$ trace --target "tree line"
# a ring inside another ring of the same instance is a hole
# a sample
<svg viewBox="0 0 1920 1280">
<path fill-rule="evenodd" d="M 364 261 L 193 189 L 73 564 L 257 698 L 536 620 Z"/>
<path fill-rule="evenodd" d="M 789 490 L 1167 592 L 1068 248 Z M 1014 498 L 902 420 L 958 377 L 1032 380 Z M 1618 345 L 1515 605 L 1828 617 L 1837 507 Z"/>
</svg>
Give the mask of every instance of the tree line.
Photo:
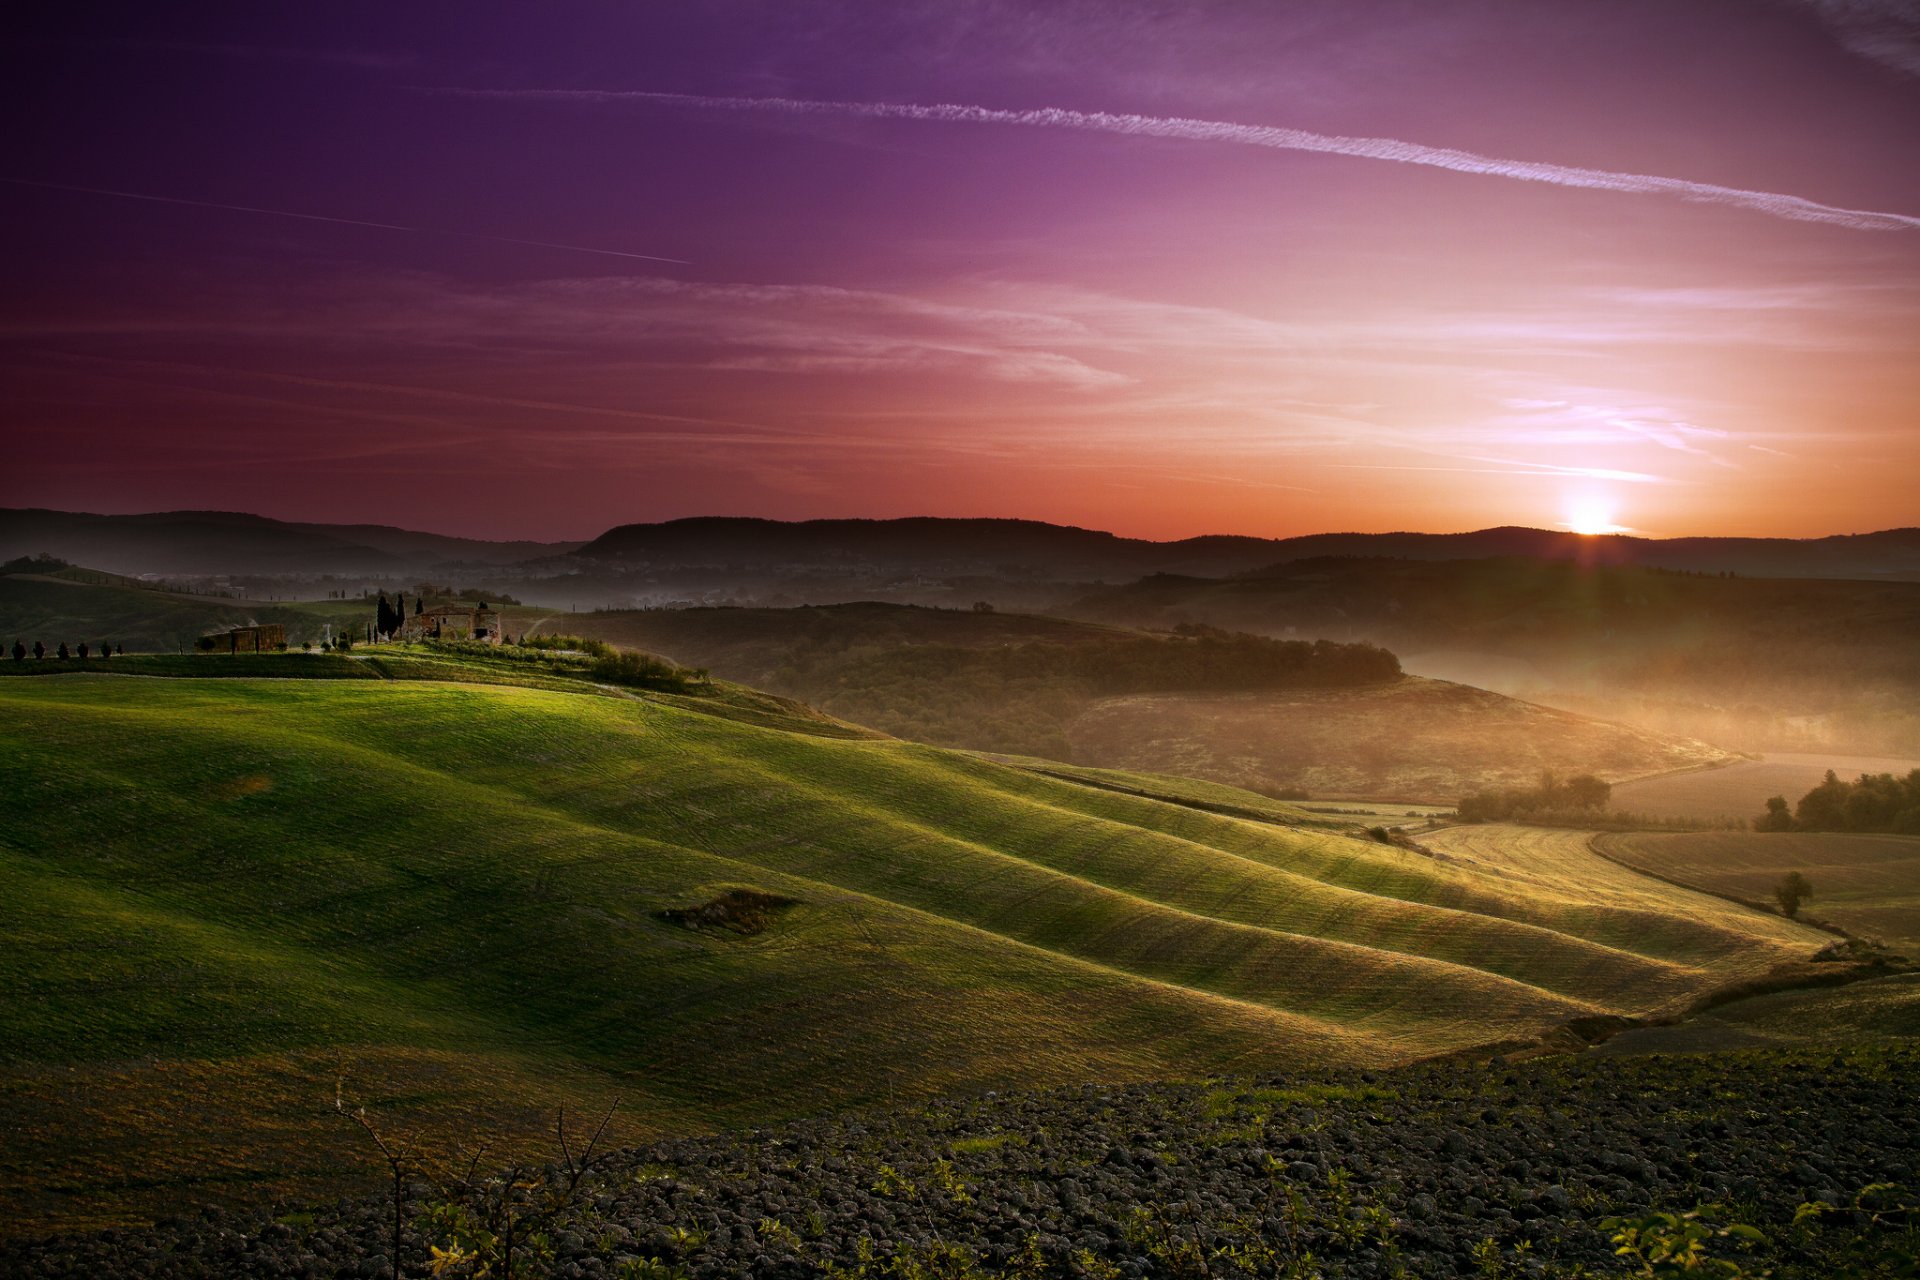
<svg viewBox="0 0 1920 1280">
<path fill-rule="evenodd" d="M 84 640 L 71 650 L 66 641 L 60 641 L 54 655 L 59 660 L 65 661 L 76 657 L 83 661 L 90 657 L 107 658 L 117 652 L 124 655 L 124 645 L 117 648 L 112 642 L 103 642 L 96 651 Z M 9 651 L 14 662 L 23 662 L 29 655 L 36 660 L 44 660 L 49 652 L 42 641 L 37 639 L 30 648 L 17 638 Z"/>
<path fill-rule="evenodd" d="M 1297 688 L 1343 688 L 1388 683 L 1401 677 L 1400 663 L 1393 653 L 1368 643 L 1284 640 L 1196 627 L 1174 639 L 1128 635 L 1063 643 L 1040 641 L 997 647 L 932 644 L 907 646 L 878 655 L 846 672 L 851 676 L 861 667 L 880 668 L 870 673 L 883 679 L 916 678 L 932 681 L 1007 678 L 1069 682 L 1097 695 L 1175 692 L 1247 692 Z"/>
<path fill-rule="evenodd" d="M 1542 773 L 1539 784 L 1532 788 L 1515 788 L 1477 793 L 1463 797 L 1457 804 L 1458 817 L 1467 822 L 1500 821 L 1546 814 L 1569 812 L 1596 813 L 1605 811 L 1611 799 L 1611 784 L 1591 774 L 1576 775 L 1562 780 L 1549 771 Z"/>
<path fill-rule="evenodd" d="M 1757 831 L 1821 831 L 1920 834 L 1920 768 L 1903 776 L 1861 773 L 1855 782 L 1844 781 L 1830 768 L 1822 782 L 1804 795 L 1790 811 L 1786 797 L 1777 795 L 1766 800 L 1766 811 L 1753 825 Z"/>
</svg>

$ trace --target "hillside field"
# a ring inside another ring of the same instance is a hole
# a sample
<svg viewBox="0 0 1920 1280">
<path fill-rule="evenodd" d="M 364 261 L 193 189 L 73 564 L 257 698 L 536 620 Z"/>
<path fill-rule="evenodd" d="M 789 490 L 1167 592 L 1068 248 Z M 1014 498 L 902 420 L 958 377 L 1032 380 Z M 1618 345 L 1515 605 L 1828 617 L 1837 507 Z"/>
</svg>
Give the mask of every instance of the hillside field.
<svg viewBox="0 0 1920 1280">
<path fill-rule="evenodd" d="M 1045 757 L 1091 766 L 1176 774 L 1271 794 L 1399 800 L 1450 807 L 1463 793 L 1533 784 L 1542 770 L 1619 780 L 1730 761 L 1737 757 L 1696 740 L 1668 737 L 1459 685 L 1407 676 L 1334 686 L 1185 688 L 1174 671 L 1157 684 L 1114 692 L 1095 679 L 1060 673 L 1060 655 L 1100 655 L 1145 642 L 1176 654 L 1196 647 L 1188 637 L 1044 617 L 867 603 L 813 608 L 645 610 L 549 615 L 524 610 L 511 626 L 574 633 L 657 653 L 817 705 L 842 718 L 936 745 Z"/>
<path fill-rule="evenodd" d="M 355 659 L 282 656 L 290 672 L 327 662 L 362 679 L 136 678 L 77 673 L 0 680 L 0 1120 L 9 1134 L 0 1166 L 10 1231 L 132 1220 L 183 1201 L 324 1192 L 368 1168 L 356 1136 L 329 1112 L 338 1079 L 389 1125 L 526 1137 L 548 1104 L 624 1098 L 622 1136 L 697 1131 L 935 1093 L 1327 1064 L 1382 1065 L 1481 1046 L 1558 1037 L 1572 1020 L 1675 1011 L 1720 986 L 1805 961 L 1826 935 L 1650 880 L 1631 891 L 1513 864 L 1436 858 L 1339 834 L 1322 818 L 1246 797 L 1259 821 L 1154 798 L 1153 778 L 1073 780 L 859 732 L 791 705 L 738 692 L 637 695 L 417 649 Z M 729 917 L 741 889 L 765 908 Z"/>
<path fill-rule="evenodd" d="M 1840 987 L 1776 992 L 1735 1001 L 1677 1024 L 1632 1028 L 1588 1051 L 1599 1056 L 1725 1052 L 1732 1050 L 1799 1048 L 1814 1050 L 1835 1045 L 1920 1044 L 1920 974 L 1902 973 Z"/>
<path fill-rule="evenodd" d="M 1798 871 L 1812 883 L 1815 896 L 1802 907 L 1803 913 L 1883 943 L 1910 956 L 1920 956 L 1920 837 L 1820 832 L 1708 833 L 1624 833 L 1599 836 L 1596 847 L 1619 861 L 1712 890 L 1755 901 L 1769 901 L 1774 886 L 1787 872 Z"/>
<path fill-rule="evenodd" d="M 286 626 L 290 644 L 320 641 L 330 623 L 336 634 L 349 627 L 355 635 L 372 611 L 363 601 L 264 602 L 168 590 L 89 569 L 66 567 L 53 571 L 0 573 L 0 647 L 9 648 L 17 638 L 30 648 L 37 639 L 51 652 L 61 641 L 73 646 L 83 641 L 96 648 L 108 642 L 132 652 L 182 653 L 191 651 L 196 638 L 213 630 L 254 623 L 279 623 Z"/>
<path fill-rule="evenodd" d="M 1234 695 L 1139 695 L 1098 700 L 1071 720 L 1065 730 L 1072 757 L 1120 768 L 1161 770 L 1209 778 L 1253 790 L 1298 789 L 1315 798 L 1393 800 L 1426 807 L 1449 807 L 1462 796 L 1479 790 L 1532 786 L 1543 770 L 1566 776 L 1588 772 L 1609 781 L 1730 758 L 1709 744 L 1659 735 L 1525 702 L 1464 685 L 1407 676 L 1389 685 L 1355 690 L 1310 690 Z"/>
</svg>

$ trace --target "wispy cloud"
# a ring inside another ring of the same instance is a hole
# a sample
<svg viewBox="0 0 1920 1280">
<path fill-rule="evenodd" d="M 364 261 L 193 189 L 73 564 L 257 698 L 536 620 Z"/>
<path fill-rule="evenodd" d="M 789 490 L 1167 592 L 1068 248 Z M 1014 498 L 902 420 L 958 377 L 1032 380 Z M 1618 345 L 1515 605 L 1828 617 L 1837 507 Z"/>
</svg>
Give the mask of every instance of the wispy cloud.
<svg viewBox="0 0 1920 1280">
<path fill-rule="evenodd" d="M 596 247 L 573 245 L 438 228 L 426 228 L 276 209 L 266 208 L 1 176 L 0 181 L 11 185 L 181 206 L 193 207 L 440 237 L 450 237 L 609 257 L 688 265 L 686 260 Z"/>
<path fill-rule="evenodd" d="M 1911 77 L 1920 77 L 1920 4 L 1910 0 L 1798 0 L 1799 6 L 1812 11 L 1828 26 L 1841 46 L 1855 54 Z"/>
<path fill-rule="evenodd" d="M 1046 108 L 1011 111 L 975 105 L 854 102 L 770 97 L 733 97 L 638 91 L 450 88 L 437 91 L 471 97 L 582 103 L 653 103 L 717 110 L 897 119 L 931 122 L 1010 125 L 1237 144 L 1279 150 L 1336 154 L 1523 181 L 1630 194 L 1654 194 L 1745 209 L 1785 219 L 1837 225 L 1859 230 L 1895 231 L 1920 228 L 1920 218 L 1898 213 L 1841 208 L 1788 194 L 1744 189 L 1672 178 L 1509 159 L 1389 138 L 1330 135 L 1295 129 L 1220 121 Z"/>
<path fill-rule="evenodd" d="M 1596 467 L 1559 465 L 1493 458 L 1481 460 L 1490 465 L 1470 467 L 1424 464 L 1399 464 L 1324 462 L 1319 465 L 1340 469 L 1437 472 L 1554 477 L 1572 477 L 1644 484 L 1674 484 L 1671 478 L 1647 473 Z"/>
</svg>

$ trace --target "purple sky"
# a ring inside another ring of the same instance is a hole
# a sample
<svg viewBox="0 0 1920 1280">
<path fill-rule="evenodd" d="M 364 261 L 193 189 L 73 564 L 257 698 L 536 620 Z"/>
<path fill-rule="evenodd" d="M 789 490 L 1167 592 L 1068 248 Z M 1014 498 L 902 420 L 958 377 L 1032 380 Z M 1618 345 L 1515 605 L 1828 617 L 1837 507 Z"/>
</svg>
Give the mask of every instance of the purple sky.
<svg viewBox="0 0 1920 1280">
<path fill-rule="evenodd" d="M 1535 524 L 1685 533 L 1817 534 L 1920 523 L 1920 5 L 1903 0 L 1596 0 L 1590 3 L 786 3 L 50 6 L 10 20 L 0 211 L 9 251 L 0 358 L 10 438 L 0 503 L 114 511 L 210 507 L 502 537 L 585 537 L 615 523 L 690 515 L 1026 515 L 1149 536 Z"/>
</svg>

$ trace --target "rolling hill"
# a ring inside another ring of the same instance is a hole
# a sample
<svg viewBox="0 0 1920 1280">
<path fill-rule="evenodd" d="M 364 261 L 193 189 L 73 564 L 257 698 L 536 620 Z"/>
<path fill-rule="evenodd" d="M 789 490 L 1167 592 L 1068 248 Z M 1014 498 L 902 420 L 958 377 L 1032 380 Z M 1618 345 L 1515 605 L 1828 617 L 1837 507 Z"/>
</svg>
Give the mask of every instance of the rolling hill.
<svg viewBox="0 0 1920 1280">
<path fill-rule="evenodd" d="M 1767 902 L 1782 875 L 1799 871 L 1815 886 L 1803 913 L 1875 940 L 1909 956 L 1920 956 L 1920 837 L 1829 832 L 1701 833 L 1610 833 L 1597 838 L 1596 847 L 1621 863 L 1749 901 Z"/>
<path fill-rule="evenodd" d="M 152 674 L 231 671 L 232 679 L 25 674 L 0 681 L 0 1114 L 8 1130 L 0 1181 L 15 1230 L 125 1219 L 183 1200 L 329 1189 L 358 1161 L 353 1137 L 329 1111 L 337 1079 L 393 1123 L 527 1133 L 544 1103 L 625 1095 L 629 1136 L 748 1123 L 868 1102 L 1022 1084 L 1171 1077 L 1309 1063 L 1381 1064 L 1562 1034 L 1571 1021 L 1675 1012 L 1721 985 L 1805 960 L 1824 935 L 1657 881 L 1629 896 L 1351 838 L 1251 796 L 1262 822 L 1153 798 L 1154 779 L 1135 779 L 1134 793 L 856 732 L 795 707 L 727 689 L 638 696 L 500 659 L 416 652 L 151 660 Z M 242 678 L 272 667 L 357 679 Z"/>
<path fill-rule="evenodd" d="M 825 604 L 872 599 L 949 606 L 987 599 L 1006 607 L 1051 613 L 1096 586 L 1167 574 L 1223 579 L 1301 560 L 1358 557 L 1424 562 L 1493 558 L 1778 577 L 1920 582 L 1920 529 L 1808 539 L 1588 537 L 1550 530 L 1504 527 L 1466 533 L 1319 534 L 1293 538 L 1206 536 L 1160 542 L 1029 520 L 928 518 L 785 521 L 727 517 L 704 517 L 617 526 L 588 541 L 485 541 L 379 525 L 288 522 L 244 513 L 195 511 L 110 515 L 34 509 L 0 509 L 0 560 L 41 553 L 132 576 L 248 577 L 265 593 L 296 594 L 293 584 L 347 578 L 354 588 L 431 579 L 457 587 L 479 587 L 556 607 L 632 606 L 676 603 Z"/>
<path fill-rule="evenodd" d="M 22 639 L 29 647 L 38 639 L 51 650 L 59 643 L 115 644 L 132 652 L 186 652 L 197 637 L 214 630 L 260 623 L 278 623 L 286 626 L 290 644 L 319 641 L 330 623 L 336 633 L 347 627 L 357 632 L 370 612 L 361 601 L 267 602 L 193 593 L 86 568 L 28 560 L 0 564 L 0 647 Z"/>
<path fill-rule="evenodd" d="M 1781 577 L 1882 578 L 1920 580 L 1920 527 L 1811 539 L 1697 537 L 1660 540 L 1628 535 L 1592 536 L 1523 527 L 1500 527 L 1462 533 L 1330 533 L 1288 538 L 1212 536 L 1157 542 L 1028 520 L 934 519 L 774 521 L 762 519 L 708 517 L 615 527 L 574 553 L 583 560 L 679 565 L 863 564 L 938 576 L 1014 567 L 1016 576 L 1043 576 L 1063 580 L 1170 573 L 1223 576 L 1283 562 L 1324 557 L 1370 557 L 1438 561 L 1505 557 Z"/>
<path fill-rule="evenodd" d="M 1132 645 L 1151 644 L 1174 656 L 1204 651 L 1207 636 L 1155 634 L 1028 615 L 931 609 L 870 603 L 787 610 L 723 609 L 619 611 L 546 618 L 526 611 L 528 623 L 651 651 L 819 706 L 844 718 L 931 743 L 1212 780 L 1265 793 L 1391 799 L 1443 805 L 1482 787 L 1531 784 L 1543 769 L 1617 780 L 1724 762 L 1734 757 L 1698 741 L 1670 738 L 1452 683 L 1388 675 L 1329 687 L 1306 679 L 1259 684 L 1253 677 L 1208 683 L 1171 669 L 1132 683 L 1113 677 Z"/>
<path fill-rule="evenodd" d="M 1512 558 L 1450 561 L 1333 558 L 1295 562 L 1232 578 L 1157 577 L 1092 593 L 1059 612 L 1105 624 L 1158 627 L 1195 622 L 1264 634 L 1372 641 L 1392 649 L 1413 673 L 1467 682 L 1533 700 L 1746 751 L 1845 751 L 1853 754 L 1920 755 L 1920 623 L 1920 583 L 1731 577 Z"/>
<path fill-rule="evenodd" d="M 423 573 L 453 563 L 499 565 L 569 552 L 580 543 L 489 542 L 373 525 L 301 524 L 236 512 L 190 511 L 111 515 L 30 508 L 0 509 L 0 561 L 43 554 L 129 576 L 205 577 L 250 575 L 295 578 Z"/>
</svg>

